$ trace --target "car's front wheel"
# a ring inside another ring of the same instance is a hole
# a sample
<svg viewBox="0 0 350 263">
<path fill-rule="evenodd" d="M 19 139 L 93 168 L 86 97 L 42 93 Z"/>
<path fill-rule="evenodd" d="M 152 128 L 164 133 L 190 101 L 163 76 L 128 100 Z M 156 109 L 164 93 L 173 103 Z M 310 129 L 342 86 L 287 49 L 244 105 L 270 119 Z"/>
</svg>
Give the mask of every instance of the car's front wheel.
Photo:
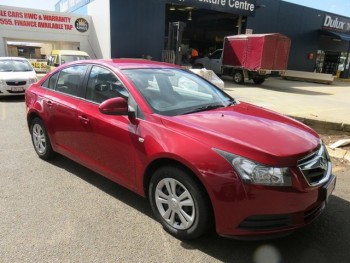
<svg viewBox="0 0 350 263">
<path fill-rule="evenodd" d="M 235 70 L 233 73 L 233 81 L 237 84 L 243 84 L 244 82 L 244 78 L 243 71 L 239 70 Z"/>
<path fill-rule="evenodd" d="M 46 129 L 41 119 L 39 118 L 34 118 L 32 122 L 31 121 L 30 129 L 32 141 L 36 152 L 40 158 L 46 160 L 51 158 L 54 154 Z"/>
<path fill-rule="evenodd" d="M 183 239 L 194 239 L 204 234 L 211 225 L 211 214 L 206 196 L 203 192 L 203 190 L 187 171 L 178 167 L 161 167 L 153 174 L 149 187 L 149 198 L 152 209 L 156 217 L 163 226 L 166 231 L 178 238 Z"/>
</svg>

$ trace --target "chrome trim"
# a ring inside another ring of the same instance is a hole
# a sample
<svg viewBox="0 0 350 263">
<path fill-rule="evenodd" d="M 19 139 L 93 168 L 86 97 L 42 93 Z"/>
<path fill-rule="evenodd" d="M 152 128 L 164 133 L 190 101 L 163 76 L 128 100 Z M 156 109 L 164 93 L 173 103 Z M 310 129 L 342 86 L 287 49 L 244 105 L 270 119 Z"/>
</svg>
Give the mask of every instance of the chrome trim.
<svg viewBox="0 0 350 263">
<path fill-rule="evenodd" d="M 323 144 L 317 151 L 316 151 L 312 153 L 298 161 L 298 167 L 300 171 L 303 175 L 308 184 L 308 185 L 313 187 L 318 186 L 328 181 L 331 176 L 332 169 L 332 165 L 327 151 Z M 324 171 L 323 173 L 323 177 L 319 180 L 317 182 L 313 182 L 313 183 L 308 180 L 311 179 L 307 177 L 304 172 L 305 171 L 315 170 L 316 169 L 320 169 Z"/>
</svg>

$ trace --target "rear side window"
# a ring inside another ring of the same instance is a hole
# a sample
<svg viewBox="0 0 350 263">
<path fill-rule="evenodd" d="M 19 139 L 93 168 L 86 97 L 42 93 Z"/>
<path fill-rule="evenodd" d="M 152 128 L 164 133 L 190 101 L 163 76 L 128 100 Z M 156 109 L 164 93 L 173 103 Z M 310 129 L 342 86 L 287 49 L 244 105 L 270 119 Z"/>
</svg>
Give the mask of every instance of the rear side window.
<svg viewBox="0 0 350 263">
<path fill-rule="evenodd" d="M 69 94 L 74 96 L 78 96 L 81 85 L 82 80 L 83 80 L 87 67 L 86 65 L 80 65 L 78 66 L 74 66 L 66 68 L 60 71 L 59 74 L 58 79 L 56 83 L 55 90 L 64 93 Z"/>
<path fill-rule="evenodd" d="M 56 73 L 46 80 L 42 85 L 42 87 L 43 87 L 54 90 L 57 82 L 58 77 L 58 73 L 60 72 L 58 72 Z"/>
</svg>

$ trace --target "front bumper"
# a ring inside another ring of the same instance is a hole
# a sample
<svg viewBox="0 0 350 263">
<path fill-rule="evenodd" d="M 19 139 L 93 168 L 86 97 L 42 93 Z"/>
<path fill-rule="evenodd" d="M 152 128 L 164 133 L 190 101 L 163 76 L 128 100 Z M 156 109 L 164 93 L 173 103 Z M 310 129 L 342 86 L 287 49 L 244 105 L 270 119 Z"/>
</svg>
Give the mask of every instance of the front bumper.
<svg viewBox="0 0 350 263">
<path fill-rule="evenodd" d="M 307 225 L 315 220 L 324 210 L 331 194 L 334 189 L 336 181 L 336 177 L 331 175 L 326 183 L 321 186 L 301 191 L 294 188 L 288 188 L 280 189 L 244 184 L 247 198 L 238 202 L 227 203 L 220 206 L 227 212 L 224 214 L 219 214 L 217 218 L 217 233 L 220 235 L 247 239 L 251 238 L 254 239 L 263 237 L 267 238 L 280 235 L 284 233 L 288 233 Z"/>
<path fill-rule="evenodd" d="M 19 95 L 23 95 L 25 94 L 25 90 L 31 85 L 29 84 L 25 84 L 27 85 L 14 86 L 4 85 L 0 86 L 0 96 L 10 96 Z"/>
</svg>

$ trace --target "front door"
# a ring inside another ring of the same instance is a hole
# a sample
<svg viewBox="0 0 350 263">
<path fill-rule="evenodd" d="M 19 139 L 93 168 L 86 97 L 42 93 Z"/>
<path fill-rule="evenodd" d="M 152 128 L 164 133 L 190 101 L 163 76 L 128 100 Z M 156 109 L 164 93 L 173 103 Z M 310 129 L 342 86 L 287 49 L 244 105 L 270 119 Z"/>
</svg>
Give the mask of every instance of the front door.
<svg viewBox="0 0 350 263">
<path fill-rule="evenodd" d="M 135 164 L 135 152 L 134 147 L 135 143 L 138 139 L 135 134 L 136 126 L 129 120 L 128 116 L 119 116 L 102 114 L 99 110 L 99 104 L 110 98 L 117 97 L 123 97 L 128 99 L 129 93 L 125 87 L 115 75 L 115 74 L 108 69 L 97 66 L 93 66 L 89 75 L 86 90 L 86 99 L 79 104 L 77 109 L 79 122 L 79 147 L 84 159 L 94 169 L 113 180 L 130 186 L 134 185 Z"/>
</svg>

